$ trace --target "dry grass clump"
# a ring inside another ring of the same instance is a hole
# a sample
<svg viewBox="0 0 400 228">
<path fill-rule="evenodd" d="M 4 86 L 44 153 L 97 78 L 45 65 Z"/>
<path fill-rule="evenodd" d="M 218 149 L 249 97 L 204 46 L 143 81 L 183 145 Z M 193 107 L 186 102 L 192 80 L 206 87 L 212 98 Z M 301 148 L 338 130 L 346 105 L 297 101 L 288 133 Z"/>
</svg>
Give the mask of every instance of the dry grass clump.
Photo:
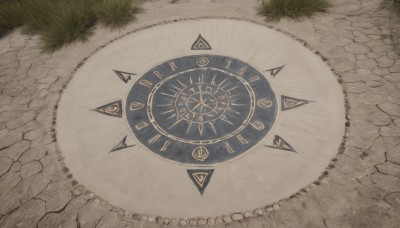
<svg viewBox="0 0 400 228">
<path fill-rule="evenodd" d="M 289 17 L 293 19 L 299 20 L 303 18 L 308 18 L 313 16 L 317 13 L 323 12 L 327 12 L 332 5 L 329 0 L 263 0 L 259 8 L 259 14 L 265 16 L 267 21 L 272 21 L 276 22 L 285 17 Z"/>
<path fill-rule="evenodd" d="M 99 22 L 105 26 L 113 29 L 122 27 L 134 19 L 134 15 L 138 12 L 138 8 L 136 0 L 0 0 L 0 35 L 16 27 L 23 26 L 23 31 L 26 32 L 40 35 L 43 45 L 44 50 L 49 51 L 54 51 L 70 43 L 87 40 L 92 33 L 94 25 Z"/>
</svg>

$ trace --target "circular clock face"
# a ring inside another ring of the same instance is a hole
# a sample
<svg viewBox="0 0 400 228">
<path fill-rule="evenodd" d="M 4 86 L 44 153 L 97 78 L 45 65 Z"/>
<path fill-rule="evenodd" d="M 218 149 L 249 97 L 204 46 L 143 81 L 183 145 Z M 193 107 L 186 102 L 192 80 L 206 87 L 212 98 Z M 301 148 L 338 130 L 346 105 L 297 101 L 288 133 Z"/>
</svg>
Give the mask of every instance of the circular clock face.
<svg viewBox="0 0 400 228">
<path fill-rule="evenodd" d="M 247 151 L 265 137 L 275 123 L 277 112 L 277 100 L 274 92 L 270 85 L 261 72 L 250 65 L 236 59 L 224 56 L 214 55 L 195 55 L 177 58 L 165 62 L 149 70 L 134 83 L 127 97 L 125 110 L 129 125 L 136 138 L 146 147 L 154 153 L 169 160 L 183 163 L 208 165 L 226 161 L 238 156 Z"/>
</svg>

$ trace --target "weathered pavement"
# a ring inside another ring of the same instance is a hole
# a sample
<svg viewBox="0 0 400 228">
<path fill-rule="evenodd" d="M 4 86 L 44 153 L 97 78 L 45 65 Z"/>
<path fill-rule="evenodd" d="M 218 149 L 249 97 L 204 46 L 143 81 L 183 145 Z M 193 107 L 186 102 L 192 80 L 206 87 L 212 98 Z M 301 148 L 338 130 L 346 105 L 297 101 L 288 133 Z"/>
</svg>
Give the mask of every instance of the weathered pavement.
<svg viewBox="0 0 400 228">
<path fill-rule="evenodd" d="M 198 1 L 190 0 L 173 3 L 152 0 L 144 3 L 144 10 L 138 17 L 137 21 L 121 31 L 110 32 L 99 27 L 88 43 L 72 46 L 52 54 L 40 53 L 38 38 L 21 35 L 18 30 L 0 40 L 0 190 L 0 227 L 157 227 L 184 224 L 200 225 L 217 223 L 220 227 L 397 227 L 400 223 L 400 126 L 400 61 L 394 50 L 387 21 L 388 11 L 379 9 L 379 1 L 335 1 L 335 6 L 330 13 L 300 23 L 287 21 L 271 25 L 306 42 L 308 47 L 321 53 L 340 76 L 350 103 L 348 119 L 350 130 L 345 148 L 331 164 L 328 175 L 300 193 L 295 197 L 264 208 L 243 214 L 235 214 L 231 217 L 197 218 L 180 221 L 136 215 L 108 204 L 77 183 L 62 162 L 63 158 L 54 141 L 53 113 L 63 87 L 70 79 L 79 63 L 92 54 L 100 47 L 128 32 L 151 25 L 179 19 L 203 17 L 231 17 L 264 23 L 263 18 L 256 16 L 257 1 Z"/>
</svg>

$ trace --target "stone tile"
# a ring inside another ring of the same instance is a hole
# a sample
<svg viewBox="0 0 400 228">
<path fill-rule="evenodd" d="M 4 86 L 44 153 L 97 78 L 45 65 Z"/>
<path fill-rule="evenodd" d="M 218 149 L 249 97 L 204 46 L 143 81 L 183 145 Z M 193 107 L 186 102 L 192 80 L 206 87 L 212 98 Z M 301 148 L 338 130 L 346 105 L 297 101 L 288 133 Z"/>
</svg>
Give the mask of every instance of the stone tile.
<svg viewBox="0 0 400 228">
<path fill-rule="evenodd" d="M 0 149 L 11 146 L 12 145 L 22 140 L 22 138 L 23 134 L 21 132 L 13 131 L 9 131 L 7 134 L 7 135 L 0 139 Z"/>
<path fill-rule="evenodd" d="M 23 140 L 19 142 L 6 149 L 6 154 L 7 152 L 8 157 L 12 158 L 15 161 L 17 161 L 24 152 L 29 149 L 30 145 L 30 142 L 25 140 Z"/>
<path fill-rule="evenodd" d="M 394 193 L 390 193 L 385 196 L 384 200 L 388 203 L 395 208 L 400 209 L 400 192 L 392 192 Z"/>
<path fill-rule="evenodd" d="M 387 151 L 387 159 L 390 161 L 400 165 L 400 142 L 396 147 L 392 148 Z"/>
<path fill-rule="evenodd" d="M 59 180 L 60 181 L 55 181 L 48 185 L 47 188 L 42 191 L 37 197 L 38 198 L 43 200 L 46 201 L 46 208 L 48 213 L 51 212 L 59 212 L 71 201 L 72 197 L 72 188 L 71 183 L 67 181 Z"/>
<path fill-rule="evenodd" d="M 6 214 L 13 210 L 17 208 L 24 203 L 40 193 L 48 184 L 51 181 L 45 178 L 40 173 L 23 180 L 10 191 L 2 198 L 0 200 L 0 214 Z"/>
<path fill-rule="evenodd" d="M 20 172 L 22 178 L 24 179 L 34 175 L 42 171 L 43 169 L 43 168 L 40 162 L 34 161 L 29 163 L 28 163 L 22 166 Z"/>
<path fill-rule="evenodd" d="M 357 61 L 356 64 L 357 67 L 363 69 L 371 69 L 379 65 L 377 63 L 376 61 L 372 59 L 368 59 L 368 60 Z"/>
<path fill-rule="evenodd" d="M 0 199 L 2 198 L 22 180 L 18 172 L 9 172 L 0 177 Z"/>
<path fill-rule="evenodd" d="M 400 117 L 400 105 L 394 104 L 387 102 L 386 103 L 378 104 L 378 106 L 381 110 L 389 115 L 394 116 Z"/>
<path fill-rule="evenodd" d="M 360 54 L 365 54 L 369 52 L 369 48 L 366 46 L 362 44 L 357 43 L 353 43 L 351 44 L 350 44 L 346 46 L 345 47 L 346 51 L 351 52 L 351 53 L 359 55 Z"/>
<path fill-rule="evenodd" d="M 382 164 L 380 164 L 376 166 L 379 171 L 379 172 L 396 177 L 399 177 L 400 179 L 400 165 L 395 164 L 395 163 L 390 162 L 386 162 Z"/>
<path fill-rule="evenodd" d="M 393 60 L 385 56 L 383 56 L 375 60 L 378 62 L 378 66 L 383 67 L 388 67 L 393 66 L 394 62 Z"/>
<path fill-rule="evenodd" d="M 46 155 L 46 149 L 44 148 L 37 147 L 35 148 L 31 148 L 24 153 L 20 158 L 19 160 L 21 163 L 23 165 L 30 162 L 37 160 L 39 160 Z"/>
<path fill-rule="evenodd" d="M 77 213 L 79 208 L 83 206 L 86 202 L 86 200 L 82 197 L 84 196 L 79 196 L 70 201 L 66 208 L 59 213 L 50 213 L 46 214 L 43 218 L 38 224 L 37 228 L 59 227 L 80 227 L 77 223 Z"/>
<path fill-rule="evenodd" d="M 13 160 L 9 158 L 4 154 L 0 154 L 0 176 L 1 176 L 7 172 L 8 172 L 8 171 L 13 163 Z"/>
<path fill-rule="evenodd" d="M 103 216 L 107 214 L 109 211 L 108 209 L 101 205 L 99 200 L 94 200 L 94 199 L 89 202 L 85 204 L 81 209 L 80 207 L 78 214 L 78 218 L 80 223 L 80 227 L 85 228 L 95 227 L 95 226 Z"/>
<path fill-rule="evenodd" d="M 39 221 L 45 214 L 46 213 L 45 204 L 42 200 L 32 199 L 23 205 L 10 215 L 4 217 L 0 222 L 0 227 L 5 228 L 25 227 L 27 228 L 32 227 L 36 227 L 36 226 Z"/>
</svg>

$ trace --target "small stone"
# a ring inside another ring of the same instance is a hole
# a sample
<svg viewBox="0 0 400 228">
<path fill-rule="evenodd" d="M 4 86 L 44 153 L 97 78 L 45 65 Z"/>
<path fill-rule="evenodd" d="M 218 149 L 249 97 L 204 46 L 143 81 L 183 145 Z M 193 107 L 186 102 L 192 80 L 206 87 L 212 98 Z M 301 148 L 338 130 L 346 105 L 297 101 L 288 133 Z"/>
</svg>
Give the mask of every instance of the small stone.
<svg viewBox="0 0 400 228">
<path fill-rule="evenodd" d="M 245 218 L 249 218 L 254 217 L 254 213 L 251 211 L 246 211 L 244 215 Z"/>
<path fill-rule="evenodd" d="M 168 218 L 164 218 L 163 223 L 165 225 L 169 225 L 170 223 L 170 219 Z"/>
<path fill-rule="evenodd" d="M 271 206 L 266 206 L 265 209 L 266 212 L 270 212 L 273 211 L 273 207 Z"/>
<path fill-rule="evenodd" d="M 222 218 L 225 223 L 231 223 L 232 221 L 232 220 L 231 216 L 227 215 L 224 215 Z"/>
<path fill-rule="evenodd" d="M 81 194 L 83 192 L 78 189 L 74 189 L 73 192 L 73 194 L 77 196 Z"/>
<path fill-rule="evenodd" d="M 317 185 L 316 184 L 312 184 L 310 185 L 312 189 L 318 188 L 317 187 Z"/>
<path fill-rule="evenodd" d="M 43 168 L 40 162 L 34 161 L 32 162 L 31 162 L 22 166 L 21 169 L 20 173 L 22 178 L 24 179 L 34 175 L 42 171 L 43 169 Z"/>
<path fill-rule="evenodd" d="M 183 219 L 181 219 L 180 218 L 179 225 L 184 226 L 186 226 L 187 225 L 187 221 Z"/>
<path fill-rule="evenodd" d="M 149 216 L 148 218 L 148 222 L 155 223 L 156 222 L 156 218 L 153 216 Z"/>
<path fill-rule="evenodd" d="M 170 223 L 170 225 L 175 226 L 179 225 L 178 224 L 178 220 L 176 219 L 172 219 Z"/>
<path fill-rule="evenodd" d="M 215 223 L 216 225 L 223 224 L 224 221 L 222 216 L 217 216 L 219 217 L 216 217 Z"/>
<path fill-rule="evenodd" d="M 214 218 L 210 218 L 207 220 L 207 224 L 210 225 L 215 225 L 216 222 Z"/>
<path fill-rule="evenodd" d="M 158 224 L 162 225 L 163 223 L 163 218 L 159 216 L 158 216 L 156 220 Z"/>
<path fill-rule="evenodd" d="M 198 225 L 202 226 L 207 224 L 205 220 L 206 219 L 201 218 L 199 219 L 198 220 Z"/>
<path fill-rule="evenodd" d="M 197 225 L 197 219 L 193 218 L 191 219 L 189 219 L 189 223 L 192 227 L 193 226 Z"/>
<path fill-rule="evenodd" d="M 279 204 L 274 204 L 273 207 L 274 210 L 279 210 L 280 208 Z"/>
<path fill-rule="evenodd" d="M 263 212 L 262 208 L 259 208 L 255 209 L 254 213 L 259 216 L 260 216 L 264 213 Z"/>
<path fill-rule="evenodd" d="M 88 199 L 90 199 L 94 198 L 95 194 L 94 193 L 90 193 L 88 196 Z"/>
</svg>

